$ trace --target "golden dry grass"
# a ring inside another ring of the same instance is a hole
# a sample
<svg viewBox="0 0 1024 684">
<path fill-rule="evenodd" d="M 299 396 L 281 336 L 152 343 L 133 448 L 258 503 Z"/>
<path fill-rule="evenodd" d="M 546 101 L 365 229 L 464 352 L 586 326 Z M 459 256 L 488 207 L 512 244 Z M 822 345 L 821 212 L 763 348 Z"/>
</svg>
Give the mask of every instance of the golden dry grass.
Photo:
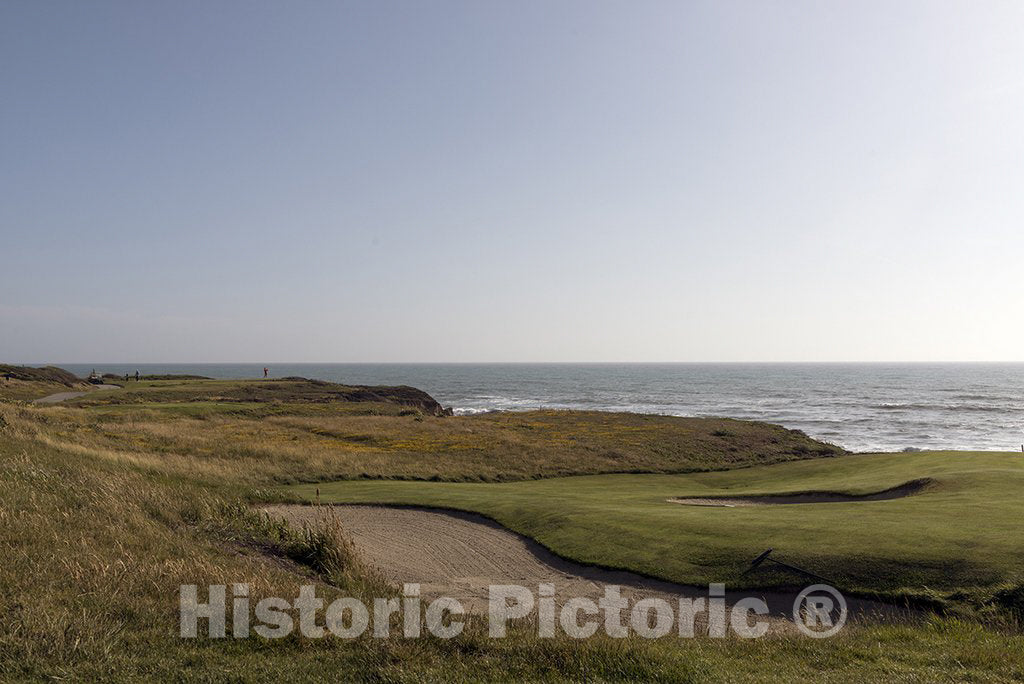
<svg viewBox="0 0 1024 684">
<path fill-rule="evenodd" d="M 291 401 L 211 401 L 210 396 L 232 393 L 227 383 L 196 382 L 203 389 L 189 401 L 181 401 L 191 393 L 188 381 L 145 382 L 140 390 L 99 393 L 47 409 L 45 434 L 53 445 L 160 455 L 154 465 L 204 470 L 214 475 L 222 468 L 245 473 L 249 482 L 304 482 L 367 477 L 464 481 L 497 481 L 607 472 L 689 472 L 839 455 L 843 450 L 811 440 L 801 433 L 771 425 L 728 420 L 585 412 L 548 411 L 470 416 L 438 417 L 405 406 L 371 403 L 306 401 L 299 395 Z"/>
<path fill-rule="evenodd" d="M 226 414 L 217 408 L 186 412 L 142 406 L 40 407 L 0 402 L 0 680 L 33 680 L 376 681 L 761 681 L 766 677 L 844 681 L 931 680 L 957 672 L 976 681 L 1007 681 L 1022 676 L 1020 636 L 957 620 L 937 620 L 923 626 L 857 627 L 826 643 L 798 639 L 742 640 L 538 639 L 526 624 L 504 640 L 488 640 L 483 622 L 472 619 L 463 635 L 453 641 L 390 639 L 181 640 L 177 635 L 178 585 L 248 583 L 252 597 L 295 596 L 299 585 L 313 582 L 325 598 L 388 592 L 333 533 L 324 538 L 297 533 L 251 514 L 251 502 L 268 499 L 277 483 L 334 476 L 439 477 L 454 479 L 514 479 L 575 469 L 632 468 L 698 469 L 819 455 L 810 439 L 733 421 L 698 431 L 699 424 L 645 417 L 549 413 L 446 419 L 418 416 L 340 414 L 298 406 L 271 414 Z"/>
</svg>

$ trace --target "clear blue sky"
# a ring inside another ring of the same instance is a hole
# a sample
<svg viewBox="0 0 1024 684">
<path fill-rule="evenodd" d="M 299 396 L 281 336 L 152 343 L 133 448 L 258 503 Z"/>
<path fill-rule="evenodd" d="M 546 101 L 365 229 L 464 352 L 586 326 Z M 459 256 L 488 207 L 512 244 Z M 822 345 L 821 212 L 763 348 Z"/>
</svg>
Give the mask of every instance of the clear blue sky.
<svg viewBox="0 0 1024 684">
<path fill-rule="evenodd" d="M 397 361 L 1024 360 L 1024 2 L 718 2 L 67 2 L 4 0 L 0 10 L 0 361 Z"/>
</svg>

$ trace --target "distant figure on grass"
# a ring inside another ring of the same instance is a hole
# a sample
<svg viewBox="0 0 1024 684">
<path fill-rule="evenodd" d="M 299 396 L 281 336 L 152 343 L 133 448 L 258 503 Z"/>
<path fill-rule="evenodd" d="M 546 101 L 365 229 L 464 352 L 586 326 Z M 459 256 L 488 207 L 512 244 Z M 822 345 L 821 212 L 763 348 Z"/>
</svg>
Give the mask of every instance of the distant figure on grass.
<svg viewBox="0 0 1024 684">
<path fill-rule="evenodd" d="M 135 373 L 135 379 L 137 383 L 140 379 L 140 373 L 138 369 L 137 369 Z"/>
<path fill-rule="evenodd" d="M 263 368 L 264 378 L 268 378 L 269 369 L 266 367 Z"/>
<path fill-rule="evenodd" d="M 124 377 L 124 381 L 127 382 L 129 381 L 129 373 L 126 372 Z"/>
</svg>

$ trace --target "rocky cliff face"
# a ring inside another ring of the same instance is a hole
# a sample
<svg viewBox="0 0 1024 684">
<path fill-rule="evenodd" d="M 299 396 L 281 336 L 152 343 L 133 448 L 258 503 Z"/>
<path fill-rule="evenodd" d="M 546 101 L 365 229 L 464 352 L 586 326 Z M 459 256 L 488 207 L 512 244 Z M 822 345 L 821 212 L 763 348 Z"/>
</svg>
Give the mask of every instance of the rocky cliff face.
<svg viewBox="0 0 1024 684">
<path fill-rule="evenodd" d="M 394 403 L 417 408 L 428 414 L 436 416 L 452 415 L 452 410 L 444 407 L 426 392 L 410 386 L 351 386 L 346 388 L 348 401 L 372 401 Z"/>
</svg>

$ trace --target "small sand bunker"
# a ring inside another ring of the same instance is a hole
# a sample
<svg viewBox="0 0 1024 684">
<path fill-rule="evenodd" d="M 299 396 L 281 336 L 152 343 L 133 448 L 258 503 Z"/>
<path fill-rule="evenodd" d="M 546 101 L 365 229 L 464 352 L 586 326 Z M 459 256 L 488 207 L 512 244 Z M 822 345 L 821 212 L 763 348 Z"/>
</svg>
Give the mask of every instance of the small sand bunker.
<svg viewBox="0 0 1024 684">
<path fill-rule="evenodd" d="M 891 500 L 918 494 L 934 483 L 929 477 L 910 481 L 888 489 L 873 493 L 861 495 L 855 495 L 832 492 L 807 492 L 788 495 L 771 495 L 736 497 L 691 497 L 669 498 L 668 502 L 686 505 L 720 507 L 734 507 L 789 504 L 852 503 Z"/>
</svg>

